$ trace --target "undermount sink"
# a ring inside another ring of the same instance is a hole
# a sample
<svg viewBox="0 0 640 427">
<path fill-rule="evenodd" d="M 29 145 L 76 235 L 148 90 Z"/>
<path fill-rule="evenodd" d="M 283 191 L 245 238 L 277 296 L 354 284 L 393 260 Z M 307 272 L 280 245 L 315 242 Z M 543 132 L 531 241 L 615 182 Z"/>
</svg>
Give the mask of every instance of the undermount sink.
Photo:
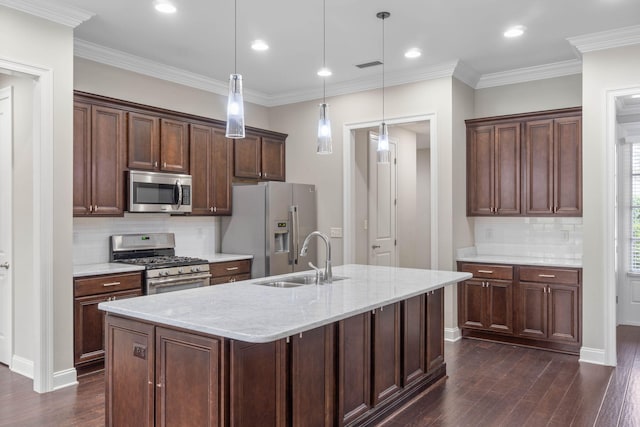
<svg viewBox="0 0 640 427">
<path fill-rule="evenodd" d="M 277 280 L 273 280 L 260 282 L 254 282 L 253 284 L 278 288 L 289 288 L 312 284 L 316 284 L 316 279 L 315 275 L 303 275 L 301 276 L 285 277 Z M 333 276 L 333 282 L 338 281 L 346 279 L 346 277 L 337 276 Z M 321 284 L 325 284 L 323 281 Z"/>
</svg>

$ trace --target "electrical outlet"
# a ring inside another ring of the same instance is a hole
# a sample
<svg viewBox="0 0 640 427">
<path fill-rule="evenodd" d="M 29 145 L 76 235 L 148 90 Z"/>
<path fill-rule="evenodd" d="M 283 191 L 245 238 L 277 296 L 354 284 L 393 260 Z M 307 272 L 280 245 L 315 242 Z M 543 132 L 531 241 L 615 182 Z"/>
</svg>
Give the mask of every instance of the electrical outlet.
<svg viewBox="0 0 640 427">
<path fill-rule="evenodd" d="M 334 227 L 330 228 L 330 237 L 335 238 L 342 238 L 343 236 L 343 229 L 340 227 Z"/>
</svg>

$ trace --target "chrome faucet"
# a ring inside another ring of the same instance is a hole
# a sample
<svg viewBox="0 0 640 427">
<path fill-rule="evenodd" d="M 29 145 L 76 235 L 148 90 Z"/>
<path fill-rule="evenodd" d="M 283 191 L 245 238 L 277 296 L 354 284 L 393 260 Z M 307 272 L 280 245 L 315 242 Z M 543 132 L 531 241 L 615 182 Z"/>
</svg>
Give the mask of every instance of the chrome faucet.
<svg viewBox="0 0 640 427">
<path fill-rule="evenodd" d="M 326 234 L 322 233 L 318 231 L 313 231 L 306 237 L 303 243 L 302 247 L 300 251 L 300 256 L 305 256 L 308 251 L 308 245 L 310 240 L 312 236 L 317 236 L 324 240 L 326 249 L 326 259 L 324 271 L 322 281 L 326 283 L 332 283 L 332 277 L 331 246 L 330 241 Z M 317 273 L 319 269 L 310 262 L 309 264 Z"/>
</svg>

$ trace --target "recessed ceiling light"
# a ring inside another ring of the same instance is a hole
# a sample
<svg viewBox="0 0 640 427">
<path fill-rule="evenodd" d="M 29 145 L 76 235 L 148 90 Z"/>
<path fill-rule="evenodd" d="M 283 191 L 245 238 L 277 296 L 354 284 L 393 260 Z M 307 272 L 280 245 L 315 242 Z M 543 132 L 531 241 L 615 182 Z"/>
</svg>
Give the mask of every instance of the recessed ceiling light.
<svg viewBox="0 0 640 427">
<path fill-rule="evenodd" d="M 318 76 L 325 77 L 331 76 L 332 74 L 331 70 L 325 67 L 322 67 L 317 73 Z"/>
<path fill-rule="evenodd" d="M 160 12 L 163 13 L 169 14 L 174 13 L 177 11 L 176 7 L 172 4 L 165 0 L 157 0 L 154 4 L 155 9 Z"/>
<path fill-rule="evenodd" d="M 407 50 L 404 55 L 407 58 L 415 58 L 420 57 L 422 53 L 420 49 L 416 48 L 412 48 L 408 50 Z"/>
<path fill-rule="evenodd" d="M 264 41 L 259 39 L 252 41 L 251 47 L 253 50 L 260 51 L 264 51 L 269 49 L 269 48 L 268 44 Z"/>
<path fill-rule="evenodd" d="M 503 33 L 504 37 L 511 38 L 517 37 L 521 36 L 524 32 L 525 31 L 525 27 L 521 25 L 517 25 L 509 28 Z"/>
</svg>

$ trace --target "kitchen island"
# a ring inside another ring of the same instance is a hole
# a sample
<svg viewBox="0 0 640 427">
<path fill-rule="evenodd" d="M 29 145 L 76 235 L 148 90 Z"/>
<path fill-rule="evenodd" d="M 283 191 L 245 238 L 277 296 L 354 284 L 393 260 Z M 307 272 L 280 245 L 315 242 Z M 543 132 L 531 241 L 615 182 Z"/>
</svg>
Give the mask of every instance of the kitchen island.
<svg viewBox="0 0 640 427">
<path fill-rule="evenodd" d="M 443 287 L 470 278 L 468 273 L 353 265 L 334 268 L 335 281 L 331 284 L 278 288 L 258 284 L 293 276 L 289 275 L 103 303 L 99 307 L 106 311 L 106 421 L 108 425 L 275 425 L 357 425 L 374 423 L 446 375 L 443 351 Z"/>
</svg>

